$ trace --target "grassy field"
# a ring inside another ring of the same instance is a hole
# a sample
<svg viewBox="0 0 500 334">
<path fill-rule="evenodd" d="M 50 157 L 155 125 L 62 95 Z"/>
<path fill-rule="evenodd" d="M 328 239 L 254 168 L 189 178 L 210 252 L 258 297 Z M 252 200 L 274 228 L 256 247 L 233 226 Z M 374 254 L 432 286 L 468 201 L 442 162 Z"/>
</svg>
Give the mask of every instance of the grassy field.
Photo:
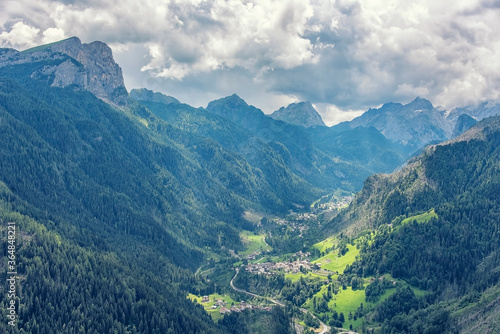
<svg viewBox="0 0 500 334">
<path fill-rule="evenodd" d="M 252 232 L 248 231 L 244 231 L 240 233 L 241 239 L 245 246 L 245 250 L 239 253 L 241 255 L 246 256 L 251 254 L 257 251 L 263 252 L 272 250 L 272 247 L 266 244 L 265 239 L 265 235 L 257 235 Z"/>
<path fill-rule="evenodd" d="M 352 290 L 351 286 L 345 290 L 340 290 L 338 294 L 333 296 L 332 300 L 328 303 L 329 309 L 335 309 L 338 313 L 343 312 L 345 317 L 344 328 L 348 328 L 352 324 L 354 328 L 361 326 L 362 319 L 352 320 L 348 320 L 348 315 L 350 311 L 354 314 L 358 307 L 363 303 L 364 308 L 365 307 L 373 303 L 366 303 L 364 290 Z M 313 309 L 313 302 L 311 298 L 302 306 L 310 311 L 314 310 Z M 322 298 L 322 295 L 327 292 L 327 286 L 325 286 L 315 295 L 317 299 Z"/>
<path fill-rule="evenodd" d="M 363 320 L 362 318 L 354 320 L 354 319 L 349 320 L 348 317 L 349 312 L 355 313 L 362 303 L 365 310 L 367 307 L 372 309 L 384 301 L 397 291 L 396 287 L 388 289 L 379 298 L 375 303 L 365 301 L 365 290 L 352 290 L 351 286 L 346 289 L 341 289 L 337 295 L 333 295 L 333 298 L 329 301 L 328 306 L 330 310 L 335 309 L 338 313 L 343 312 L 345 317 L 344 328 L 349 328 L 350 324 L 355 329 L 361 326 Z M 318 301 L 327 291 L 328 286 L 324 285 L 320 291 L 314 295 Z M 313 298 L 311 298 L 302 306 L 310 311 L 313 311 Z M 426 291 L 410 286 L 414 292 L 416 296 L 422 296 L 426 294 Z M 386 280 L 394 280 L 391 276 L 386 274 L 384 276 Z M 401 281 L 397 283 L 403 286 L 408 286 L 407 282 Z M 366 287 L 370 278 L 367 278 L 364 287 Z"/>
<path fill-rule="evenodd" d="M 207 306 L 212 307 L 216 300 L 220 299 L 229 304 L 234 303 L 236 303 L 230 296 L 217 294 L 217 293 L 209 295 L 209 302 L 205 303 L 201 303 L 202 299 L 202 297 L 201 296 L 197 296 L 193 294 L 189 293 L 188 298 L 197 303 L 201 304 L 206 307 Z"/>
<path fill-rule="evenodd" d="M 349 312 L 353 312 L 353 315 L 362 302 L 365 308 L 372 303 L 366 303 L 365 298 L 365 290 L 352 290 L 351 286 L 345 290 L 341 289 L 339 293 L 329 302 L 329 307 L 334 308 L 340 313 L 341 311 L 344 313 L 346 321 L 344 324 L 344 328 L 348 328 L 352 324 L 353 328 L 356 328 L 361 325 L 362 321 L 361 319 L 353 320 L 349 320 L 348 317 Z"/>
<path fill-rule="evenodd" d="M 326 249 L 331 248 L 335 245 L 336 245 L 336 238 L 334 237 L 330 237 L 320 242 L 313 245 L 313 246 L 321 252 L 324 252 Z"/>
<path fill-rule="evenodd" d="M 410 287 L 413 291 L 417 297 L 421 297 L 428 293 L 428 291 L 422 290 L 416 287 L 410 286 Z"/>
<path fill-rule="evenodd" d="M 197 303 L 203 306 L 207 312 L 212 318 L 214 321 L 218 321 L 222 316 L 219 311 L 219 308 L 213 309 L 211 308 L 218 299 L 222 299 L 229 307 L 233 304 L 236 305 L 238 304 L 229 296 L 217 294 L 217 293 L 209 295 L 209 301 L 205 303 L 202 303 L 202 297 L 189 293 L 188 298 Z"/>
<path fill-rule="evenodd" d="M 338 294 L 333 296 L 332 300 L 328 303 L 329 309 L 335 309 L 338 313 L 343 312 L 345 317 L 344 328 L 349 328 L 350 324 L 355 329 L 361 326 L 364 319 L 360 318 L 356 320 L 353 319 L 349 320 L 347 315 L 351 312 L 353 315 L 362 303 L 364 308 L 368 307 L 372 308 L 381 303 L 394 293 L 396 292 L 396 288 L 388 289 L 379 299 L 376 303 L 366 302 L 365 297 L 365 290 L 353 290 L 350 286 L 345 290 L 341 289 Z M 302 306 L 311 311 L 313 310 L 313 302 L 311 298 Z M 318 301 L 322 296 L 323 294 L 327 292 L 327 286 L 325 286 L 315 295 Z M 365 284 L 365 286 L 369 284 Z"/>
<path fill-rule="evenodd" d="M 359 253 L 359 249 L 358 249 L 353 245 L 348 245 L 348 252 L 344 256 L 338 257 L 338 252 L 333 252 L 326 255 L 312 262 L 315 263 L 321 263 L 321 268 L 326 270 L 338 272 L 342 274 L 347 264 L 351 265 L 354 261 L 356 257 Z"/>
<path fill-rule="evenodd" d="M 290 273 L 285 274 L 285 279 L 291 279 L 293 283 L 294 282 L 300 279 L 300 277 L 309 278 L 318 278 L 322 280 L 327 280 L 327 275 L 317 274 L 319 273 L 313 273 L 311 272 L 307 274 L 300 273 L 292 274 L 288 274 Z"/>
<path fill-rule="evenodd" d="M 415 220 L 419 223 L 422 223 L 427 222 L 432 218 L 436 218 L 439 216 L 435 213 L 434 209 L 431 209 L 431 210 L 425 213 L 407 218 L 403 220 L 401 224 L 405 224 L 413 220 Z"/>
<path fill-rule="evenodd" d="M 255 224 L 261 223 L 260 222 L 263 217 L 263 215 L 256 212 L 250 211 L 245 211 L 242 218 Z"/>
<path fill-rule="evenodd" d="M 276 262 L 282 262 L 287 261 L 292 257 L 294 253 L 287 253 L 279 255 L 270 257 L 271 261 Z"/>
</svg>

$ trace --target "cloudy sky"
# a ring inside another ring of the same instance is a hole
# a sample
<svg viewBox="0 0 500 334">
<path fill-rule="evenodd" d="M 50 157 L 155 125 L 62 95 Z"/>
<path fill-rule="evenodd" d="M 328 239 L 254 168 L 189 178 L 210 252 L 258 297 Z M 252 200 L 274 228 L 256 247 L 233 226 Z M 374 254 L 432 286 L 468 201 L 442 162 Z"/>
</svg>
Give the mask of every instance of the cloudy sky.
<svg viewBox="0 0 500 334">
<path fill-rule="evenodd" d="M 449 108 L 500 99 L 500 0 L 420 0 L 412 1 L 372 0 L 254 0 L 181 0 L 177 1 L 143 0 L 60 0 L 1 0 L 0 5 L 0 47 L 10 47 L 20 50 L 77 35 L 85 44 L 99 39 L 111 46 L 116 60 L 123 68 L 127 89 L 143 87 L 166 93 L 194 106 L 206 106 L 209 101 L 235 93 L 267 113 L 292 102 L 311 101 L 329 124 L 349 119 L 365 110 L 391 101 L 406 103 L 418 96 L 429 99 L 434 105 Z"/>
</svg>

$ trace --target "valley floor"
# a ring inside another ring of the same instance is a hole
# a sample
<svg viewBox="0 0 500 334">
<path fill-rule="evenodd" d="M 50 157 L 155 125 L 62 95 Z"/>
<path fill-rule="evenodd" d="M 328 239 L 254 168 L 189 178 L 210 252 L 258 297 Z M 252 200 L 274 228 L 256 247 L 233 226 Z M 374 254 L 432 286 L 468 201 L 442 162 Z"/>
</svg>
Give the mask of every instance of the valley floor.
<svg viewBox="0 0 500 334">
<path fill-rule="evenodd" d="M 380 323 L 373 320 L 372 314 L 374 309 L 401 288 L 408 287 L 418 296 L 424 296 L 426 291 L 414 287 L 403 281 L 396 280 L 389 275 L 377 277 L 366 277 L 356 282 L 345 282 L 344 272 L 345 268 L 351 266 L 358 257 L 362 246 L 373 238 L 375 232 L 351 240 L 340 236 L 332 236 L 314 244 L 306 250 L 298 250 L 293 253 L 281 253 L 271 247 L 266 241 L 272 230 L 263 230 L 259 233 L 246 231 L 240 234 L 245 246 L 245 250 L 233 255 L 225 266 L 215 262 L 198 269 L 196 276 L 203 281 L 215 280 L 221 292 L 202 296 L 189 295 L 192 300 L 201 304 L 216 322 L 226 314 L 248 310 L 269 310 L 276 306 L 294 309 L 293 317 L 297 328 L 302 328 L 304 332 L 327 333 L 333 328 L 342 333 L 368 332 L 375 328 L 380 327 Z M 307 213 L 293 214 L 274 220 L 277 224 L 299 232 L 300 239 L 302 232 L 315 224 L 322 213 Z M 374 282 L 385 285 L 378 297 L 369 299 L 366 295 L 367 287 Z M 433 212 L 414 217 L 419 221 L 424 222 L 434 216 Z M 304 292 L 302 287 L 307 287 L 308 291 Z"/>
</svg>

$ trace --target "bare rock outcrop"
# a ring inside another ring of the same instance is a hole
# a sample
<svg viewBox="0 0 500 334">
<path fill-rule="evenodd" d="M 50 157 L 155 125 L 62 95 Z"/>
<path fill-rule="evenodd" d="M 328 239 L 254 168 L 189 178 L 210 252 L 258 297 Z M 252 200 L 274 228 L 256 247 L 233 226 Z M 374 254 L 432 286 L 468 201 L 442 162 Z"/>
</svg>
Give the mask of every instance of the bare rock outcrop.
<svg viewBox="0 0 500 334">
<path fill-rule="evenodd" d="M 104 43 L 97 41 L 84 45 L 76 36 L 71 38 L 55 43 L 40 46 L 20 52 L 12 49 L 0 49 L 0 67 L 13 66 L 29 63 L 41 65 L 33 67 L 32 78 L 46 81 L 53 87 L 65 87 L 72 86 L 92 93 L 97 97 L 109 103 L 122 107 L 129 103 L 129 98 L 124 83 L 122 71 L 119 65 L 114 61 L 111 49 Z"/>
</svg>

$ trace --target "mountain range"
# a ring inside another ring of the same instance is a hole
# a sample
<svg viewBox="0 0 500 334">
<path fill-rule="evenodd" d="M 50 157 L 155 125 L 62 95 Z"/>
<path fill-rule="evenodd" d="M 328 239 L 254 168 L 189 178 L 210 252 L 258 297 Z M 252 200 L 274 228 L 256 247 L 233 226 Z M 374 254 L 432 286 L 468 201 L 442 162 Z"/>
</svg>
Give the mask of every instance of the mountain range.
<svg viewBox="0 0 500 334">
<path fill-rule="evenodd" d="M 292 210 L 307 209 L 317 198 L 336 191 L 351 193 L 359 191 L 351 205 L 322 227 L 318 233 L 331 234 L 341 232 L 352 235 L 390 225 L 395 226 L 403 219 L 432 210 L 438 215 L 436 230 L 448 233 L 428 249 L 453 253 L 453 238 L 463 238 L 458 254 L 471 261 L 465 275 L 455 274 L 464 268 L 452 267 L 454 275 L 444 277 L 433 267 L 415 275 L 422 267 L 414 266 L 396 275 L 433 289 L 459 287 L 459 292 L 441 297 L 457 304 L 472 289 L 481 295 L 496 277 L 493 271 L 476 287 L 472 281 L 488 267 L 496 271 L 498 242 L 485 236 L 495 235 L 498 210 L 498 118 L 485 118 L 499 112 L 499 106 L 488 103 L 447 112 L 420 98 L 406 105 L 390 102 L 351 121 L 327 128 L 310 102 L 296 103 L 268 115 L 234 95 L 210 102 L 206 108 L 194 108 L 170 96 L 145 89 L 126 91 L 121 69 L 113 59 L 111 49 L 102 42 L 84 44 L 76 37 L 22 51 L 0 48 L 0 221 L 17 224 L 19 286 L 22 290 L 17 330 L 0 323 L 2 331 L 28 333 L 76 332 L 164 333 L 230 333 L 230 329 L 213 322 L 203 309 L 185 299 L 187 291 L 216 292 L 216 282 L 199 282 L 194 273 L 209 259 L 223 263 L 245 248 L 239 233 L 259 230 L 266 217 L 284 216 Z M 394 258 L 384 266 L 372 259 L 386 259 L 389 247 L 417 246 L 397 239 L 398 231 L 391 231 L 395 243 L 382 247 L 385 239 L 364 250 L 356 268 L 381 274 L 405 264 Z M 408 223 L 408 236 L 419 232 L 418 228 Z M 459 134 L 453 141 L 423 148 L 428 144 L 450 139 Z M 479 317 L 462 327 L 472 327 L 483 318 Z M 410 264 L 412 254 L 422 254 L 416 249 L 404 258 Z M 404 165 L 407 158 L 420 151 L 424 152 Z M 1 294 L 0 305 L 7 305 L 6 293 Z M 479 208 L 482 219 L 470 208 Z M 463 251 L 470 244 L 474 254 Z M 468 231 L 467 222 L 475 225 Z M 458 322 L 466 318 L 455 316 Z"/>
<path fill-rule="evenodd" d="M 379 130 L 385 137 L 393 141 L 401 144 L 407 147 L 414 152 L 419 150 L 428 144 L 447 140 L 458 135 L 466 130 L 476 122 L 473 121 L 479 121 L 487 117 L 500 114 L 500 104 L 483 103 L 477 106 L 471 106 L 463 108 L 455 108 L 448 112 L 441 108 L 434 107 L 430 101 L 417 97 L 414 101 L 405 105 L 398 103 L 388 103 L 377 109 L 371 109 L 364 113 L 360 116 L 347 123 L 349 127 L 354 128 L 360 126 L 372 126 Z M 464 120 L 468 116 L 467 121 Z"/>
<path fill-rule="evenodd" d="M 348 129 L 339 132 L 327 127 L 322 127 L 320 136 L 311 129 L 276 120 L 264 114 L 260 109 L 249 105 L 237 95 L 231 96 L 210 102 L 206 108 L 194 108 L 186 104 L 157 102 L 146 97 L 139 97 L 134 89 L 130 95 L 137 97 L 138 101 L 154 114 L 178 129 L 213 139 L 224 148 L 243 157 L 253 166 L 261 170 L 271 183 L 276 175 L 292 175 L 297 181 L 301 180 L 324 190 L 341 189 L 352 191 L 360 188 L 363 179 L 374 172 L 390 172 L 404 161 L 404 156 L 398 146 L 385 139 L 377 130 L 368 128 Z M 372 150 L 352 154 L 344 145 L 357 145 L 367 140 L 371 141 Z M 341 140 L 343 145 L 334 145 Z M 375 137 L 381 137 L 376 140 L 369 140 Z M 278 189 L 282 185 L 274 184 Z M 387 156 L 382 157 L 381 151 Z"/>
</svg>

